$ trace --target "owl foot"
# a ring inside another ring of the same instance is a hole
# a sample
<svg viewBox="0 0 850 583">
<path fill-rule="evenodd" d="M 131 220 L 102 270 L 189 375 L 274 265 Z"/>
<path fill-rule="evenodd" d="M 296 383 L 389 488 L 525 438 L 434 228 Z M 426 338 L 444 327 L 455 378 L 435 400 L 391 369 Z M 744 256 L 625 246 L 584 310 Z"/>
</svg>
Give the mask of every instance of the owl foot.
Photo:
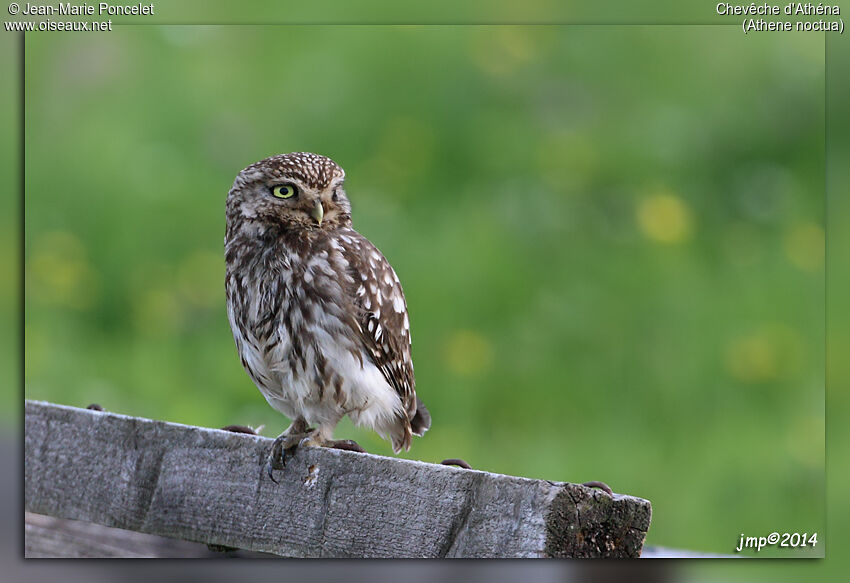
<svg viewBox="0 0 850 583">
<path fill-rule="evenodd" d="M 361 453 L 367 453 L 358 443 L 352 440 L 334 440 L 336 441 L 331 441 L 324 445 L 327 447 Z"/>
<path fill-rule="evenodd" d="M 273 475 L 273 470 L 281 470 L 285 467 L 287 457 L 291 457 L 293 450 L 303 441 L 313 434 L 314 430 L 308 427 L 306 421 L 298 417 L 288 429 L 274 440 L 271 450 L 267 458 L 265 466 L 266 471 L 269 477 L 273 482 L 277 483 Z"/>
<path fill-rule="evenodd" d="M 285 468 L 287 457 L 291 457 L 292 452 L 306 435 L 300 434 L 283 434 L 274 440 L 265 465 L 266 471 L 269 477 L 273 482 L 278 483 L 273 474 L 273 470 L 281 470 Z"/>
<path fill-rule="evenodd" d="M 320 431 L 314 431 L 306 436 L 298 445 L 301 447 L 324 447 L 352 451 L 360 453 L 367 453 L 358 443 L 352 440 L 334 440 L 323 437 Z"/>
</svg>

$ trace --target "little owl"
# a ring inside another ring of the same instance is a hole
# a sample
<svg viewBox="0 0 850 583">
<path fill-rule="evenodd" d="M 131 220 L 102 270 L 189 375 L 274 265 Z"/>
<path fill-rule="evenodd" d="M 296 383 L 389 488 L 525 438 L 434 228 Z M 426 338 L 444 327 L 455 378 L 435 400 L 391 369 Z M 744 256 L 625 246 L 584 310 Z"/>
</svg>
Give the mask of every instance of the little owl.
<svg viewBox="0 0 850 583">
<path fill-rule="evenodd" d="M 352 441 L 333 441 L 333 429 L 347 413 L 355 425 L 369 427 L 391 441 L 394 452 L 410 448 L 412 435 L 422 436 L 430 426 L 430 414 L 416 395 L 410 344 L 409 319 L 403 290 L 395 271 L 375 246 L 352 227 L 350 204 L 343 189 L 344 170 L 328 157 L 307 153 L 276 155 L 246 167 L 236 178 L 226 200 L 226 296 L 228 316 L 243 367 L 271 406 L 293 420 L 291 424 L 275 441 L 266 467 L 269 475 L 284 464 L 287 450 L 299 444 L 362 450 Z"/>
</svg>

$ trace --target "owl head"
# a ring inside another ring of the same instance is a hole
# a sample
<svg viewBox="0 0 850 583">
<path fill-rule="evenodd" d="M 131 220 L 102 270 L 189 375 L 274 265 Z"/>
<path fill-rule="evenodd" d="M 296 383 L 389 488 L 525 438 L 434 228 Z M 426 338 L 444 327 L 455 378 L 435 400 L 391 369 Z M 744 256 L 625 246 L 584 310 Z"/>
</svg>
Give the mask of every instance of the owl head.
<svg viewBox="0 0 850 583">
<path fill-rule="evenodd" d="M 330 230 L 351 225 L 350 204 L 343 189 L 344 170 L 328 157 L 310 153 L 298 152 L 273 156 L 250 165 L 238 174 L 228 195 L 226 212 L 229 225 L 250 223 L 264 231 L 271 227 L 285 231 L 303 231 Z"/>
</svg>

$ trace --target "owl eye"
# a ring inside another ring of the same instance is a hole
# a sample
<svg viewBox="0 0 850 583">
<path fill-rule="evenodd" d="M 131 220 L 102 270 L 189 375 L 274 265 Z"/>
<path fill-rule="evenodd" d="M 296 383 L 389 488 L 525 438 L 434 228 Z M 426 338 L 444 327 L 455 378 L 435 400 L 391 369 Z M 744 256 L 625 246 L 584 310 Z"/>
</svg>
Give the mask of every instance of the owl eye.
<svg viewBox="0 0 850 583">
<path fill-rule="evenodd" d="M 286 199 L 290 198 L 296 195 L 297 191 L 294 185 L 284 184 L 286 185 L 280 185 L 273 187 L 272 192 L 273 196 L 277 198 Z"/>
</svg>

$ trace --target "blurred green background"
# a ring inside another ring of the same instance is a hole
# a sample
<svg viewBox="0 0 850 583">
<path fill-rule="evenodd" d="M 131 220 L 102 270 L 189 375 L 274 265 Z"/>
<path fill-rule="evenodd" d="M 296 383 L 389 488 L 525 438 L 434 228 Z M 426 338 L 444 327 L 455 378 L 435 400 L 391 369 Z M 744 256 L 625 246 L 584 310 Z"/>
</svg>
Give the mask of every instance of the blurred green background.
<svg viewBox="0 0 850 583">
<path fill-rule="evenodd" d="M 599 480 L 654 503 L 648 544 L 731 553 L 740 535 L 824 529 L 824 41 L 821 35 L 743 35 L 738 27 L 567 26 L 493 27 L 244 26 L 210 27 L 119 27 L 109 34 L 31 34 L 26 38 L 26 397 L 79 406 L 97 402 L 110 411 L 213 427 L 234 423 L 265 426 L 263 434 L 275 437 L 288 423 L 268 406 L 239 364 L 224 311 L 222 246 L 225 195 L 238 170 L 271 154 L 306 149 L 331 156 L 346 169 L 355 226 L 384 252 L 402 279 L 410 308 L 418 393 L 432 411 L 434 426 L 405 457 L 432 461 L 461 456 L 478 469 L 555 480 Z M 345 421 L 336 436 L 355 438 L 371 452 L 391 455 L 389 444 Z"/>
</svg>

